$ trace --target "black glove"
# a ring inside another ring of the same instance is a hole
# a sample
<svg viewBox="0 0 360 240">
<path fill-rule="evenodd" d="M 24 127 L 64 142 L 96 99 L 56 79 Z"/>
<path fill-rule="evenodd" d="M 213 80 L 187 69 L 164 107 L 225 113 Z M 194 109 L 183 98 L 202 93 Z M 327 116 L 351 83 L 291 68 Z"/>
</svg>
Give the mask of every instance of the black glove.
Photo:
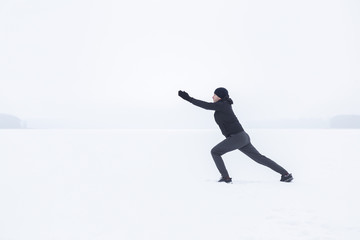
<svg viewBox="0 0 360 240">
<path fill-rule="evenodd" d="M 191 98 L 187 92 L 179 90 L 178 93 L 178 95 L 182 98 L 187 101 L 190 101 Z"/>
</svg>

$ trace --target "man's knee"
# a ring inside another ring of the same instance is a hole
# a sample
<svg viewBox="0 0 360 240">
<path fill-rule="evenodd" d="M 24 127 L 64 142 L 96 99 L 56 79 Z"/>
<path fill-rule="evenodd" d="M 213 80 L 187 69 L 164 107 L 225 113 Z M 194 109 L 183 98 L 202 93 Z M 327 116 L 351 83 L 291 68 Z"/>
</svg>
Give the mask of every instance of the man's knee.
<svg viewBox="0 0 360 240">
<path fill-rule="evenodd" d="M 220 148 L 219 148 L 215 146 L 215 147 L 211 149 L 211 155 L 218 155 L 219 156 L 223 155 L 223 153 Z"/>
</svg>

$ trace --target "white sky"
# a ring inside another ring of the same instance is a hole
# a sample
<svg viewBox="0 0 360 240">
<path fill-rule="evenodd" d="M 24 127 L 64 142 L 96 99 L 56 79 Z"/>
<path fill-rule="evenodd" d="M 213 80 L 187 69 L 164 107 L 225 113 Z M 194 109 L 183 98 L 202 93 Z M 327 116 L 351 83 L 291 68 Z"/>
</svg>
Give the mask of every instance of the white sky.
<svg viewBox="0 0 360 240">
<path fill-rule="evenodd" d="M 337 114 L 360 114 L 360 2 L 342 0 L 262 1 L 213 1 L 209 0 L 153 1 L 67 0 L 59 1 L 37 0 L 1 0 L 0 8 L 0 112 L 11 114 L 24 118 L 35 117 L 66 117 L 81 112 L 117 112 L 158 109 L 187 109 L 177 95 L 179 89 L 188 91 L 191 96 L 210 101 L 215 88 L 222 86 L 227 87 L 238 111 L 251 119 L 274 118 L 317 118 L 330 117 Z"/>
</svg>

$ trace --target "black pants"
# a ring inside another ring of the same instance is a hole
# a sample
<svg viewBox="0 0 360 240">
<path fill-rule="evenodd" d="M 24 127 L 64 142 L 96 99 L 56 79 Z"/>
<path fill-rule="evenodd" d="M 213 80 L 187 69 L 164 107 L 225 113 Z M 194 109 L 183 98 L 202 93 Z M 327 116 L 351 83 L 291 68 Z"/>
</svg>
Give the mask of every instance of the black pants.
<svg viewBox="0 0 360 240">
<path fill-rule="evenodd" d="M 251 143 L 249 135 L 244 131 L 230 136 L 215 146 L 211 151 L 212 156 L 219 171 L 223 177 L 229 177 L 229 175 L 223 160 L 221 156 L 226 153 L 237 149 L 239 150 L 258 163 L 266 166 L 282 175 L 284 175 L 288 173 L 286 170 L 270 159 L 265 156 L 260 154 Z"/>
</svg>

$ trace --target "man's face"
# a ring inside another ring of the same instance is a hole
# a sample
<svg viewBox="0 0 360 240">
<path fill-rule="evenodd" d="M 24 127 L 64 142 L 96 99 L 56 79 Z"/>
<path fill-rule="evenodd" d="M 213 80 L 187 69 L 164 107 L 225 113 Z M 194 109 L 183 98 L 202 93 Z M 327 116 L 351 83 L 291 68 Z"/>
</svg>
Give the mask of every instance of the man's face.
<svg viewBox="0 0 360 240">
<path fill-rule="evenodd" d="M 222 99 L 219 97 L 218 97 L 215 93 L 212 98 L 213 98 L 213 101 L 214 103 Z"/>
</svg>

